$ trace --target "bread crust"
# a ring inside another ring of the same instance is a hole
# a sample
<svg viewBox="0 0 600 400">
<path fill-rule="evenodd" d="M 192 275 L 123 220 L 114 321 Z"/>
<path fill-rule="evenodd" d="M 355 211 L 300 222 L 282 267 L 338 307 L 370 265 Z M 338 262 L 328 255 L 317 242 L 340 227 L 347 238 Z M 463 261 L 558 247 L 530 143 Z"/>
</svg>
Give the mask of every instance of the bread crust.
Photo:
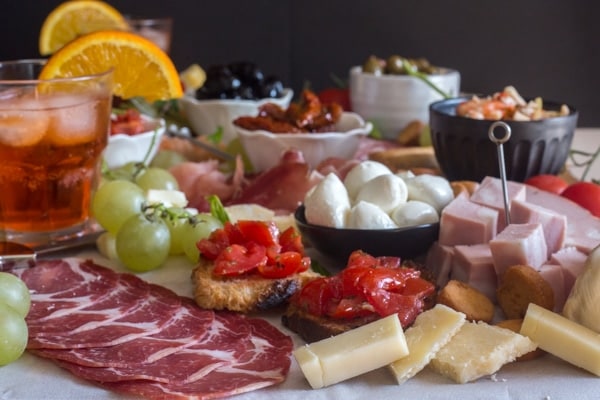
<svg viewBox="0 0 600 400">
<path fill-rule="evenodd" d="M 478 321 L 491 322 L 494 316 L 495 307 L 491 300 L 481 292 L 473 287 L 463 282 L 455 280 L 450 280 L 439 292 L 437 298 L 437 303 L 445 305 L 457 311 L 464 313 L 468 321 Z"/>
<path fill-rule="evenodd" d="M 503 312 L 507 319 L 520 319 L 525 316 L 529 303 L 534 303 L 539 306 L 550 310 L 554 310 L 554 295 L 552 287 L 549 284 L 535 269 L 527 265 L 513 265 L 507 269 L 501 278 L 500 284 L 496 291 L 498 304 Z"/>
<path fill-rule="evenodd" d="M 399 147 L 380 151 L 376 151 L 369 154 L 369 159 L 382 163 L 393 171 L 408 170 L 412 170 L 415 168 L 427 168 L 427 169 L 439 171 L 439 165 L 435 157 L 433 150 L 430 146 L 427 147 L 415 146 L 413 147 Z"/>
<path fill-rule="evenodd" d="M 279 279 L 264 278 L 258 275 L 251 275 L 232 278 L 215 276 L 212 272 L 214 268 L 214 262 L 201 258 L 200 262 L 192 273 L 192 279 L 194 286 L 194 298 L 197 305 L 205 309 L 226 310 L 244 313 L 265 310 L 276 307 L 283 304 L 307 282 L 322 275 L 310 270 Z"/>
</svg>

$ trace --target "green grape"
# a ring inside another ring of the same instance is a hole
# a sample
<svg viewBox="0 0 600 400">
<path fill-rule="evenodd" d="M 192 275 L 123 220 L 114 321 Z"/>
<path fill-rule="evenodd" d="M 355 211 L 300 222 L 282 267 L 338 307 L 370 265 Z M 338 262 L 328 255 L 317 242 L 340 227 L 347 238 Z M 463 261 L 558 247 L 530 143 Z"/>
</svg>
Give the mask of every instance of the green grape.
<svg viewBox="0 0 600 400">
<path fill-rule="evenodd" d="M 195 244 L 201 239 L 208 238 L 211 232 L 215 230 L 223 227 L 222 223 L 215 217 L 207 213 L 201 213 L 195 216 L 195 223 L 189 223 L 184 225 L 183 249 L 185 254 L 189 260 L 195 263 L 199 261 L 199 251 Z"/>
<path fill-rule="evenodd" d="M 0 366 L 8 364 L 18 359 L 23 353 L 26 347 L 28 339 L 28 328 L 24 318 L 19 312 L 8 305 L 4 303 L 0 303 Z"/>
<path fill-rule="evenodd" d="M 169 208 L 167 217 L 162 217 L 169 230 L 170 234 L 170 246 L 169 255 L 179 255 L 184 253 L 183 244 L 187 225 L 189 219 L 185 210 L 180 208 Z"/>
<path fill-rule="evenodd" d="M 115 241 L 116 250 L 119 260 L 129 269 L 135 272 L 144 272 L 156 269 L 162 265 L 166 260 L 169 254 L 170 244 L 170 235 L 168 227 L 162 220 L 141 214 L 137 214 L 127 219 L 118 232 Z"/>
<path fill-rule="evenodd" d="M 14 275 L 6 272 L 0 272 L 0 304 L 3 303 L 11 307 L 16 311 L 24 318 L 29 311 L 31 302 L 29 290 L 23 281 Z"/>
<path fill-rule="evenodd" d="M 144 191 L 134 183 L 123 180 L 108 181 L 98 188 L 92 199 L 92 212 L 94 217 L 101 226 L 112 234 L 116 234 L 123 223 L 132 216 L 140 213 L 145 199 Z"/>
<path fill-rule="evenodd" d="M 163 190 L 178 190 L 179 188 L 177 181 L 173 175 L 168 171 L 164 169 L 154 167 L 150 167 L 140 173 L 135 179 L 135 183 L 145 191 L 152 189 Z"/>
<path fill-rule="evenodd" d="M 109 171 L 107 175 L 111 180 L 125 180 L 133 182 L 136 175 L 139 175 L 140 172 L 146 168 L 142 163 L 136 162 L 130 162 L 122 166 Z"/>
<path fill-rule="evenodd" d="M 164 169 L 168 169 L 187 160 L 181 153 L 171 150 L 160 150 L 151 162 L 150 166 Z"/>
</svg>

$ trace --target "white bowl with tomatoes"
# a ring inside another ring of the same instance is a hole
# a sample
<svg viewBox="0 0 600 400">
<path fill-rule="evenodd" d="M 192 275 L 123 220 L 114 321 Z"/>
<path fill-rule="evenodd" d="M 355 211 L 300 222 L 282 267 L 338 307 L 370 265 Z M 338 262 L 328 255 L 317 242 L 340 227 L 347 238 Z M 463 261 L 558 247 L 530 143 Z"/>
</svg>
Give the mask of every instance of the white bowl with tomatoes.
<svg viewBox="0 0 600 400">
<path fill-rule="evenodd" d="M 111 117 L 111 125 L 110 134 L 107 146 L 104 151 L 103 157 L 106 164 L 109 169 L 115 169 L 133 162 L 144 162 L 148 164 L 156 154 L 158 150 L 166 129 L 166 124 L 164 119 L 151 117 L 140 113 L 134 109 L 129 109 L 124 112 L 115 113 Z"/>
</svg>

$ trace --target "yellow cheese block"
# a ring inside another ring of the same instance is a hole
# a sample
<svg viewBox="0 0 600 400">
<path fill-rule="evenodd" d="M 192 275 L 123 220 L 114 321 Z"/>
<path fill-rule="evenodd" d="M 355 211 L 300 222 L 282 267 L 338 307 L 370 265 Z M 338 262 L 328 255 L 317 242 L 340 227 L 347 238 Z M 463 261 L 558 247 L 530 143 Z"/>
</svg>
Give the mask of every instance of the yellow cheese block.
<svg viewBox="0 0 600 400">
<path fill-rule="evenodd" d="M 398 360 L 390 364 L 390 370 L 397 380 L 398 384 L 401 384 L 415 375 L 425 367 L 435 355 L 437 351 L 447 343 L 458 331 L 465 321 L 465 314 L 456 311 L 442 304 L 437 304 L 435 307 L 420 314 L 416 319 L 414 323 L 405 333 L 406 340 L 409 351 L 409 355 Z"/>
<path fill-rule="evenodd" d="M 307 380 L 312 388 L 316 389 L 331 385 L 387 365 L 396 360 L 406 356 L 408 352 L 406 341 L 400 322 L 396 314 L 389 316 L 352 330 L 333 337 L 309 344 L 294 350 L 293 354 Z"/>
<path fill-rule="evenodd" d="M 520 332 L 538 344 L 540 348 L 566 361 L 600 376 L 600 334 L 560 315 L 531 303 L 528 307 Z"/>
</svg>

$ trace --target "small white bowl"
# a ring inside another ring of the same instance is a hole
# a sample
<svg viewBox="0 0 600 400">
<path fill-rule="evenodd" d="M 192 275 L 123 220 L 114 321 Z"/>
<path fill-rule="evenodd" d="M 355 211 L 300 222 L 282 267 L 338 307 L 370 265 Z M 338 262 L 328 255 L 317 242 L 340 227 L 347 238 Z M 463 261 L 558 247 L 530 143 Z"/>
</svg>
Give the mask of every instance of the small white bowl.
<svg viewBox="0 0 600 400">
<path fill-rule="evenodd" d="M 281 98 L 267 98 L 259 100 L 199 100 L 190 95 L 186 95 L 179 100 L 184 114 L 189 122 L 193 131 L 199 135 L 208 135 L 214 133 L 220 125 L 223 129 L 222 143 L 227 144 L 232 140 L 237 137 L 235 129 L 232 122 L 238 117 L 248 115 L 254 116 L 258 114 L 260 106 L 266 103 L 274 103 L 287 110 L 293 95 L 293 89 L 285 88 Z"/>
<path fill-rule="evenodd" d="M 154 119 L 143 114 L 141 118 L 145 120 L 149 130 L 135 135 L 130 135 L 121 133 L 110 135 L 107 147 L 105 148 L 103 156 L 107 166 L 111 169 L 117 168 L 131 162 L 139 162 L 143 161 L 150 148 L 150 153 L 147 160 L 151 161 L 158 151 L 161 141 L 166 129 L 166 124 L 164 119 Z"/>
<path fill-rule="evenodd" d="M 363 72 L 361 65 L 350 68 L 350 95 L 352 110 L 373 123 L 381 132 L 385 139 L 395 140 L 400 132 L 410 122 L 417 120 L 427 123 L 429 119 L 429 105 L 433 102 L 443 99 L 443 97 L 421 80 L 415 77 L 407 75 L 377 75 Z M 458 71 L 446 68 L 441 68 L 441 73 L 428 75 L 428 79 L 451 97 L 456 97 L 460 90 L 460 75 Z"/>
<path fill-rule="evenodd" d="M 263 130 L 248 130 L 235 126 L 236 130 L 247 156 L 256 173 L 270 168 L 279 163 L 282 153 L 290 149 L 296 149 L 302 152 L 305 160 L 312 168 L 316 167 L 320 162 L 329 157 L 352 158 L 356 152 L 361 138 L 369 134 L 372 128 L 372 124 L 364 121 L 362 117 L 352 112 L 343 112 L 334 132 L 316 133 L 274 133 Z"/>
</svg>

